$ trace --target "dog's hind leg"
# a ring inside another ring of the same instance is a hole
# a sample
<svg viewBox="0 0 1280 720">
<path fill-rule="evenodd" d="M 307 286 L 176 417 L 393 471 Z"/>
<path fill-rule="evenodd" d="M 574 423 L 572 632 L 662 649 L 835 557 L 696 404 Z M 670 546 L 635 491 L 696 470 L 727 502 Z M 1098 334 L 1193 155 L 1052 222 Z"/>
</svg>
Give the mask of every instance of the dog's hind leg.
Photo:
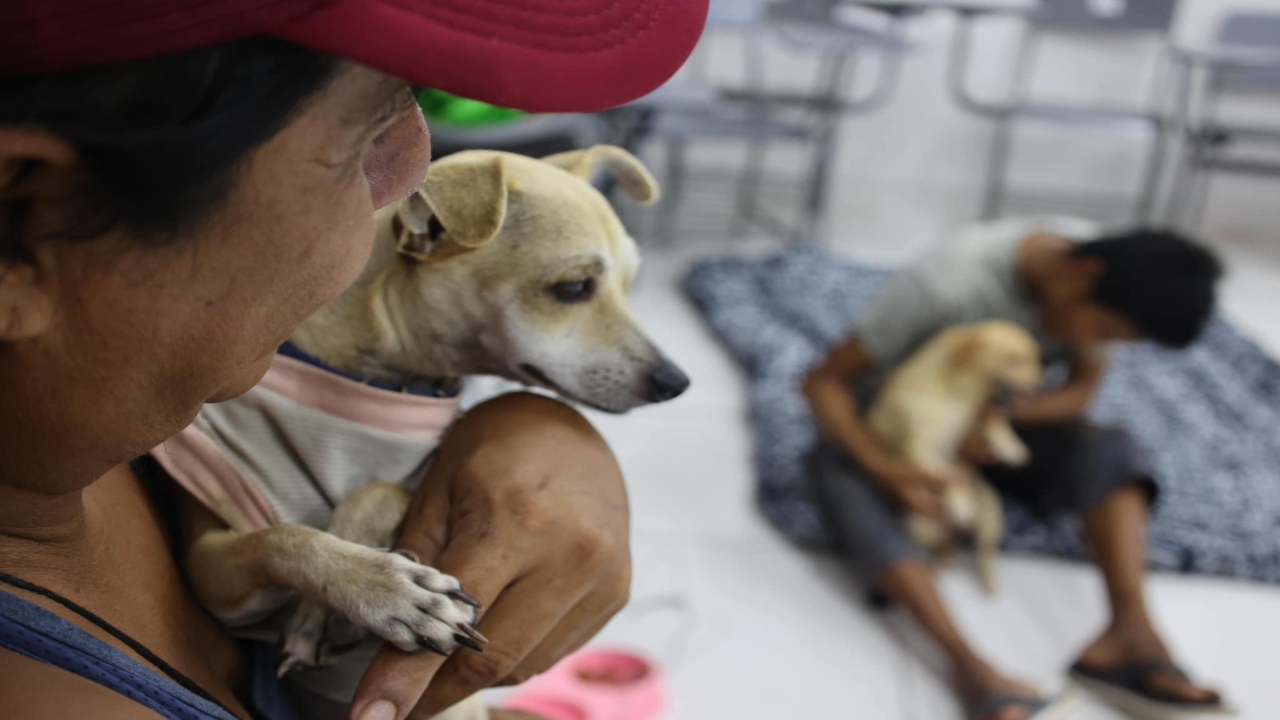
<svg viewBox="0 0 1280 720">
<path fill-rule="evenodd" d="M 998 494 L 984 479 L 975 476 L 973 485 L 977 508 L 976 523 L 974 527 L 974 540 L 975 560 L 979 581 L 987 592 L 994 595 L 996 591 L 996 562 L 998 557 L 1000 543 L 1004 534 L 1004 519 L 1001 501 Z"/>
<path fill-rule="evenodd" d="M 343 653 L 357 645 L 365 637 L 365 630 L 340 613 L 333 610 L 317 597 L 303 596 L 287 622 L 281 640 L 281 662 L 277 673 L 282 676 L 294 668 L 329 665 Z M 410 493 L 401 486 L 387 483 L 374 483 L 348 494 L 335 509 L 328 528 L 331 535 L 370 547 L 386 549 L 393 545 L 410 500 Z"/>
</svg>

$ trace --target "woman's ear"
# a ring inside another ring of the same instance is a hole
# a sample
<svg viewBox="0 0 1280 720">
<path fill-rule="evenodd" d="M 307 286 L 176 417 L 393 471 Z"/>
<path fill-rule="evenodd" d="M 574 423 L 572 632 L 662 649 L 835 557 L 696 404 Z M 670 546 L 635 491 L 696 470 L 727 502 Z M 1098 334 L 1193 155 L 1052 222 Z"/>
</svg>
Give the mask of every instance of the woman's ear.
<svg viewBox="0 0 1280 720">
<path fill-rule="evenodd" d="M 36 128 L 0 125 L 0 201 L 25 197 L 37 202 L 57 199 L 72 189 L 76 176 L 77 156 L 73 147 L 61 138 Z"/>
<path fill-rule="evenodd" d="M 47 283 L 42 281 L 35 262 L 21 263 L 10 260 L 0 259 L 0 344 L 14 343 L 36 337 L 44 333 L 51 324 L 55 305 L 54 298 Z"/>
<path fill-rule="evenodd" d="M 41 261 L 48 256 L 38 244 L 38 238 L 49 229 L 41 224 L 56 220 L 55 206 L 63 202 L 75 186 L 77 161 L 76 153 L 69 143 L 48 133 L 32 128 L 0 126 L 0 343 L 13 343 L 41 335 L 52 323 L 56 291 L 50 264 Z"/>
</svg>

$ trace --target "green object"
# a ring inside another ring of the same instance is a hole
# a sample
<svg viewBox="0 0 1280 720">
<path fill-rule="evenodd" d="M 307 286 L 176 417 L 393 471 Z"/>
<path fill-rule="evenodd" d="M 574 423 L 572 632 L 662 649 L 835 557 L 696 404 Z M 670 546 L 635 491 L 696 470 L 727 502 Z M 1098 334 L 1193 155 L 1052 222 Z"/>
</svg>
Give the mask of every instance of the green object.
<svg viewBox="0 0 1280 720">
<path fill-rule="evenodd" d="M 478 127 L 503 124 L 517 120 L 528 115 L 523 111 L 503 108 L 464 98 L 434 89 L 426 89 L 419 92 L 418 101 L 423 113 L 429 120 L 464 127 Z"/>
</svg>

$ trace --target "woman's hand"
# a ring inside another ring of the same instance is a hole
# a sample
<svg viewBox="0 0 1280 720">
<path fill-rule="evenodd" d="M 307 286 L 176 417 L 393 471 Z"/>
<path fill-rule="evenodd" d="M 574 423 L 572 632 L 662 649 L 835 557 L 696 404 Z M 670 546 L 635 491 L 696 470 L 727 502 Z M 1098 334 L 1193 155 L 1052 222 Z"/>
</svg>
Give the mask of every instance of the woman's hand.
<svg viewBox="0 0 1280 720">
<path fill-rule="evenodd" d="M 586 643 L 628 602 L 630 581 L 629 508 L 620 468 L 606 443 L 580 414 L 563 404 L 541 396 L 519 393 L 502 396 L 474 408 L 450 430 L 409 510 L 399 546 L 417 553 L 423 562 L 459 578 L 465 590 L 485 605 L 478 629 L 491 640 L 482 653 L 461 649 L 447 660 L 427 652 L 405 654 L 387 645 L 366 672 L 351 709 L 356 720 L 425 719 L 486 687 L 523 682 Z"/>
</svg>

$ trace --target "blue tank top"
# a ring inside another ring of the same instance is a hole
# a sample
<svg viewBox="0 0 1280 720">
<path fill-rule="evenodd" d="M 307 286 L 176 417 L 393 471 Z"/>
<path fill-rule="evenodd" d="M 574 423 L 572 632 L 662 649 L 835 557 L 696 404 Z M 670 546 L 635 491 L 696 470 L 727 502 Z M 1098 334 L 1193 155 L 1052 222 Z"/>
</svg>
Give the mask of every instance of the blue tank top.
<svg viewBox="0 0 1280 720">
<path fill-rule="evenodd" d="M 0 647 L 34 660 L 50 664 L 108 688 L 170 720 L 236 720 L 226 709 L 188 689 L 51 612 L 0 589 Z M 246 645 L 252 671 L 250 710 L 258 720 L 298 720 L 273 673 L 274 654 L 266 645 L 251 643 Z"/>
</svg>

